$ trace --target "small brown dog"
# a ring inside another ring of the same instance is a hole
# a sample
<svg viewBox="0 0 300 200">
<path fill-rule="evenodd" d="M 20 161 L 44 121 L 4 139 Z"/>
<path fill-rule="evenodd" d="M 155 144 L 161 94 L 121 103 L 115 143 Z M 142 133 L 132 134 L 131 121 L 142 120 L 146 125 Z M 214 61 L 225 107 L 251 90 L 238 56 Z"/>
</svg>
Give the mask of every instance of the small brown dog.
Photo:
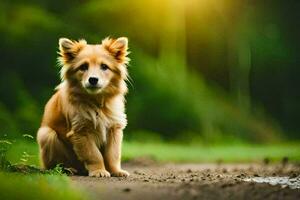
<svg viewBox="0 0 300 200">
<path fill-rule="evenodd" d="M 59 39 L 59 56 L 58 60 L 61 65 L 61 75 L 62 83 L 56 88 L 56 92 L 46 105 L 40 129 L 38 131 L 37 136 L 42 164 L 45 169 L 50 169 L 60 164 L 78 174 L 88 173 L 89 176 L 103 177 L 116 176 L 129 176 L 128 172 L 121 169 L 121 146 L 123 135 L 123 130 L 127 123 L 124 105 L 127 88 L 126 81 L 128 77 L 127 70 L 127 65 L 130 59 L 127 57 L 128 41 L 126 37 L 115 39 L 105 38 L 101 44 L 91 45 L 87 44 L 85 40 L 74 41 L 64 38 Z"/>
</svg>

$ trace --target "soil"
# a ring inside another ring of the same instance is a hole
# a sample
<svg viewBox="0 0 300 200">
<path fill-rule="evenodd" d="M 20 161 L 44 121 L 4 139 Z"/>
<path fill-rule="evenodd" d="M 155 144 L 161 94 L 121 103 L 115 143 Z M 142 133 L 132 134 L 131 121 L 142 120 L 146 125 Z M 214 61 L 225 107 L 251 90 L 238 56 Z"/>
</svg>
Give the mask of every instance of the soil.
<svg viewBox="0 0 300 200">
<path fill-rule="evenodd" d="M 214 164 L 176 164 L 172 163 L 166 164 L 158 164 L 148 160 L 143 159 L 141 160 L 136 160 L 123 164 L 123 168 L 129 171 L 131 175 L 126 178 L 117 177 L 105 178 L 98 178 L 78 176 L 71 176 L 71 179 L 75 186 L 83 190 L 88 195 L 90 199 L 140 199 L 144 200 L 151 199 L 214 199 L 296 199 L 300 199 L 300 168 L 299 164 L 289 164 L 285 162 L 278 164 L 260 163 L 244 164 L 224 164 L 220 163 Z M 274 179 L 273 178 L 284 177 L 286 181 Z M 260 183 L 265 181 L 270 183 Z"/>
</svg>

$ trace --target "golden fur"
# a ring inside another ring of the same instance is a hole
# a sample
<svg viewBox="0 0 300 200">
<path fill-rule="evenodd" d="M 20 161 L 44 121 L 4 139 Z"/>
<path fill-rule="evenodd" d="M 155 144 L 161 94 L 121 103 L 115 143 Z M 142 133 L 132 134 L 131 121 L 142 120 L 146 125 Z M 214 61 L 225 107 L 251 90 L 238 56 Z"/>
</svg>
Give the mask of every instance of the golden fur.
<svg viewBox="0 0 300 200">
<path fill-rule="evenodd" d="M 46 105 L 40 129 L 38 130 L 37 139 L 39 145 L 41 161 L 44 168 L 49 169 L 54 167 L 58 164 L 63 164 L 63 166 L 70 169 L 75 173 L 88 173 L 89 176 L 103 177 L 116 176 L 127 176 L 130 174 L 121 168 L 121 146 L 123 134 L 123 130 L 127 123 L 124 104 L 125 100 L 124 96 L 127 92 L 126 80 L 128 76 L 127 71 L 127 65 L 129 61 L 127 48 L 127 38 L 122 37 L 117 39 L 105 38 L 101 44 L 90 45 L 84 40 L 74 41 L 64 38 L 59 39 L 59 56 L 58 60 L 61 66 L 61 84 L 56 88 L 56 92 L 51 98 Z M 91 80 L 96 78 L 96 82 Z"/>
</svg>

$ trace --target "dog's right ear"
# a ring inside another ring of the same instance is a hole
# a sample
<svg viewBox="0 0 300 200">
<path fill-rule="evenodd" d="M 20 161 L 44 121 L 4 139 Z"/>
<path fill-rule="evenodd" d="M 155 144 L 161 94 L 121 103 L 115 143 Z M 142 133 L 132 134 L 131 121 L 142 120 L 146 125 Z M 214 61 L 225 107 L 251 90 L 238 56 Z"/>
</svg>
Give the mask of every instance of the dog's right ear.
<svg viewBox="0 0 300 200">
<path fill-rule="evenodd" d="M 62 65 L 67 64 L 71 62 L 85 45 L 87 44 L 85 40 L 73 41 L 69 39 L 65 38 L 60 38 L 59 41 L 59 55 L 60 55 L 59 59 Z"/>
</svg>

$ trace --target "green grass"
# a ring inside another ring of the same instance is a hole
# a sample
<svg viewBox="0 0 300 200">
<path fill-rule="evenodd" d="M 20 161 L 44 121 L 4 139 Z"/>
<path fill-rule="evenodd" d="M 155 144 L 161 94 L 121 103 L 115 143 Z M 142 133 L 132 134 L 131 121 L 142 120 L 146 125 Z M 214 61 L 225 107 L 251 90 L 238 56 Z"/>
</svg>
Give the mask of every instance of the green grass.
<svg viewBox="0 0 300 200">
<path fill-rule="evenodd" d="M 47 200 L 54 199 L 73 200 L 86 199 L 86 194 L 79 189 L 72 186 L 68 177 L 64 173 L 63 169 L 59 166 L 52 170 L 43 171 L 38 166 L 39 161 L 38 156 L 38 149 L 35 143 L 27 141 L 21 141 L 13 142 L 5 140 L 0 140 L 0 199 L 7 199 L 11 200 L 18 199 L 43 199 Z"/>
<path fill-rule="evenodd" d="M 52 200 L 50 199 L 74 200 L 85 199 L 82 192 L 75 188 L 71 186 L 67 177 L 66 176 L 48 175 L 35 174 L 27 175 L 22 174 L 18 173 L 8 173 L 0 172 L 0 199 L 12 200 L 16 199 L 30 199 L 32 200 L 37 199 Z"/>
<path fill-rule="evenodd" d="M 123 149 L 123 159 L 131 159 L 135 157 L 142 156 L 148 156 L 153 158 L 159 161 L 166 162 L 172 161 L 173 162 L 213 162 L 221 160 L 225 162 L 257 162 L 261 161 L 265 158 L 268 158 L 272 161 L 279 161 L 284 157 L 288 157 L 290 161 L 300 161 L 300 144 L 298 143 L 283 144 L 261 145 L 240 144 L 215 146 L 191 145 L 174 144 L 156 143 L 147 143 L 125 142 Z"/>
<path fill-rule="evenodd" d="M 35 142 L 23 141 L 16 141 L 18 142 L 14 142 L 9 146 L 7 154 L 7 158 L 11 163 L 16 164 L 16 163 L 21 164 L 25 164 L 39 166 L 39 162 L 38 147 L 36 143 Z"/>
<path fill-rule="evenodd" d="M 211 146 L 198 145 L 170 144 L 159 142 L 144 143 L 138 142 L 132 142 L 124 141 L 123 148 L 123 159 L 126 160 L 132 159 L 136 157 L 148 156 L 162 162 L 214 162 L 220 160 L 227 162 L 257 162 L 261 161 L 265 158 L 268 158 L 272 161 L 279 161 L 284 157 L 288 157 L 290 161 L 300 161 L 300 143 L 271 144 L 267 145 L 259 144 L 254 145 L 246 144 L 221 145 Z M 39 166 L 38 151 L 36 143 L 31 142 L 17 141 L 10 146 L 7 155 L 8 160 L 12 163 L 20 163 Z M 24 152 L 27 157 L 27 159 L 23 160 Z"/>
</svg>

